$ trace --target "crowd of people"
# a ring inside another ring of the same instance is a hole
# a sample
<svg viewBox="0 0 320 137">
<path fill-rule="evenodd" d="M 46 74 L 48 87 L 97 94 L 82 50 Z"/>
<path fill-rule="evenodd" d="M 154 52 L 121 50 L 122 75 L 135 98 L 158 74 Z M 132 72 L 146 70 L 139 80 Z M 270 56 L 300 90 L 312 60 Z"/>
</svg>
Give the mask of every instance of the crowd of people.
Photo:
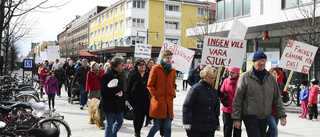
<svg viewBox="0 0 320 137">
<path fill-rule="evenodd" d="M 105 63 L 88 62 L 85 58 L 75 64 L 69 57 L 62 66 L 57 59 L 55 64 L 50 65 L 47 61 L 39 67 L 39 71 L 40 83 L 44 85 L 46 93 L 49 99 L 49 109 L 55 112 L 54 103 L 55 94 L 61 98 L 61 88 L 64 83 L 68 94 L 68 102 L 70 102 L 71 94 L 71 88 L 77 85 L 80 91 L 80 108 L 82 111 L 88 100 L 95 98 L 101 99 L 100 108 L 106 118 L 105 133 L 105 137 L 115 137 L 120 129 L 123 123 L 125 107 L 130 107 L 134 114 L 133 118 L 134 134 L 136 137 L 140 137 L 143 124 L 148 125 L 153 121 L 153 125 L 148 133 L 147 137 L 153 137 L 160 129 L 160 135 L 166 137 L 171 137 L 171 124 L 174 116 L 173 107 L 173 101 L 176 96 L 176 71 L 171 65 L 173 53 L 169 50 L 165 50 L 160 53 L 161 58 L 160 64 L 156 64 L 155 60 L 150 58 L 146 61 L 143 59 L 138 59 L 133 64 L 131 59 L 126 60 L 115 57 Z M 206 66 L 199 63 L 198 67 L 183 76 L 183 90 L 187 90 L 187 83 L 191 86 L 183 104 L 182 117 L 183 127 L 186 131 L 187 136 L 192 137 L 214 137 L 215 131 L 220 130 L 219 116 L 222 110 L 223 129 L 222 130 L 225 137 L 241 137 L 241 132 L 242 122 L 244 123 L 246 131 L 248 137 L 268 136 L 277 137 L 279 132 L 277 127 L 279 122 L 283 126 L 287 125 L 286 115 L 282 99 L 282 92 L 288 92 L 283 90 L 285 78 L 283 72 L 276 67 L 272 68 L 268 71 L 265 69 L 267 60 L 267 56 L 261 51 L 257 51 L 253 57 L 253 67 L 249 70 L 241 74 L 240 68 L 228 67 L 228 77 L 222 81 L 217 89 L 213 86 L 217 78 L 217 69 L 211 65 Z M 309 113 L 308 120 L 317 119 L 318 112 L 317 107 L 317 97 L 319 88 L 317 79 L 310 80 L 311 88 L 309 92 L 307 80 L 301 83 L 302 87 L 300 97 L 302 104 L 302 110 L 301 118 L 307 118 L 307 113 Z"/>
</svg>

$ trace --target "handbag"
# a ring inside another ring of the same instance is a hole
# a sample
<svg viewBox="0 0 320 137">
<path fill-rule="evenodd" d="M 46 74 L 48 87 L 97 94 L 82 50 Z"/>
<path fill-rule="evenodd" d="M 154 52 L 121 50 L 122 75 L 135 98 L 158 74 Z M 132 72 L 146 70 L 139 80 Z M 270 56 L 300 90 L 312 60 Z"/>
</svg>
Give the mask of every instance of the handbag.
<svg viewBox="0 0 320 137">
<path fill-rule="evenodd" d="M 289 100 L 289 96 L 288 91 L 282 91 L 281 94 L 282 99 L 283 103 L 287 103 Z"/>
<path fill-rule="evenodd" d="M 133 110 L 131 110 L 127 107 L 125 107 L 124 112 L 124 118 L 128 120 L 133 120 L 134 116 Z"/>
</svg>

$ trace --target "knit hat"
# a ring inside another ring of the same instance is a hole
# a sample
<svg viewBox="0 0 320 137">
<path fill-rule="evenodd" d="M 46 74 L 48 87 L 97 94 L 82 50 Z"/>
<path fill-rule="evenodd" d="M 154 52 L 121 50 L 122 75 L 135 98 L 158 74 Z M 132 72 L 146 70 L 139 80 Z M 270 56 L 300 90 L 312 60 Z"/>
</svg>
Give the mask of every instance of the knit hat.
<svg viewBox="0 0 320 137">
<path fill-rule="evenodd" d="M 308 82 L 309 81 L 304 80 L 306 81 L 302 81 L 301 84 L 305 86 L 307 86 Z"/>
<path fill-rule="evenodd" d="M 317 85 L 319 81 L 317 79 L 313 78 L 310 82 L 314 85 Z"/>
<path fill-rule="evenodd" d="M 259 59 L 267 59 L 267 57 L 265 53 L 259 50 L 256 52 L 255 51 L 252 61 L 255 61 Z"/>
<path fill-rule="evenodd" d="M 231 72 L 239 74 L 240 72 L 240 68 L 231 67 L 227 70 L 230 72 Z"/>
</svg>

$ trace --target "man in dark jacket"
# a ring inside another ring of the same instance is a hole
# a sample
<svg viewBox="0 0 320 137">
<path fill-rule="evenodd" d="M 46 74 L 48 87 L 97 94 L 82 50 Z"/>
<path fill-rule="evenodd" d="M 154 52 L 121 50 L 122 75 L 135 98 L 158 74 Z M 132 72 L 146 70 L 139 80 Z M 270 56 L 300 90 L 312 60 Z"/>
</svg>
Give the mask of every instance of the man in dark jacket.
<svg viewBox="0 0 320 137">
<path fill-rule="evenodd" d="M 109 137 L 114 136 L 116 136 L 117 133 L 121 127 L 123 122 L 123 112 L 125 105 L 125 99 L 123 93 L 123 83 L 122 78 L 120 73 L 122 69 L 123 65 L 124 62 L 122 58 L 113 58 L 111 62 L 111 66 L 102 77 L 100 83 L 102 100 L 101 101 L 103 113 L 104 113 L 106 120 L 105 136 Z M 114 121 L 115 119 L 115 123 L 113 123 Z"/>
<path fill-rule="evenodd" d="M 72 60 L 71 60 L 67 63 L 68 65 L 65 69 L 66 82 L 66 86 L 69 88 L 67 88 L 68 94 L 68 103 L 72 102 L 71 101 L 71 87 L 72 89 L 71 85 L 73 84 L 71 84 L 74 78 L 74 77 L 76 70 Z"/>
<path fill-rule="evenodd" d="M 201 77 L 200 79 L 200 72 L 205 66 L 206 65 L 201 65 L 199 61 L 198 67 L 190 72 L 190 74 L 187 80 L 187 83 L 191 86 L 192 86 L 200 81 Z"/>
<path fill-rule="evenodd" d="M 75 83 L 76 85 L 76 81 L 79 85 L 80 95 L 80 109 L 82 110 L 84 105 L 87 103 L 87 94 L 85 90 L 86 84 L 87 74 L 90 69 L 89 65 L 88 67 L 88 63 L 87 59 L 83 59 L 82 62 L 82 66 L 79 68 L 77 70 L 75 74 L 74 79 L 72 83 L 72 88 Z"/>
</svg>

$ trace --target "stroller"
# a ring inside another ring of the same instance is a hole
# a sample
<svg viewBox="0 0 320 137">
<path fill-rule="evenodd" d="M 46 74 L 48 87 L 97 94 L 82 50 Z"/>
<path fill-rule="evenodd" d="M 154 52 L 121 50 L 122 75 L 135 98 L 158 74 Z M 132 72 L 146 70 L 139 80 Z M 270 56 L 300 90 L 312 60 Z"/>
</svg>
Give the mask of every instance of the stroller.
<svg viewBox="0 0 320 137">
<path fill-rule="evenodd" d="M 71 96 L 70 103 L 73 104 L 73 101 L 80 101 L 80 94 L 79 85 L 77 85 L 72 88 L 71 89 Z"/>
</svg>

